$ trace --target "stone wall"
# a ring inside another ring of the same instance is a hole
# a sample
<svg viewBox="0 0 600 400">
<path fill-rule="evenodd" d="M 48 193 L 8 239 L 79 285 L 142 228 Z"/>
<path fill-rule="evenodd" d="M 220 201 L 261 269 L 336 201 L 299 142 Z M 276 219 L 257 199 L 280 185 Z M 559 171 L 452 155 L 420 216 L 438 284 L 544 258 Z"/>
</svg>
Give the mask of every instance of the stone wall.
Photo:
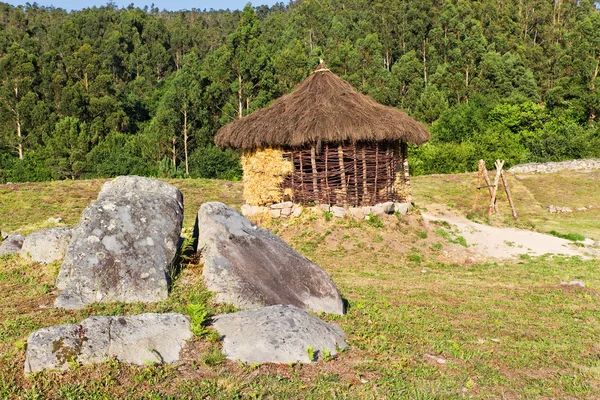
<svg viewBox="0 0 600 400">
<path fill-rule="evenodd" d="M 559 162 L 537 163 L 531 163 L 518 165 L 511 167 L 508 171 L 512 173 L 550 173 L 568 170 L 585 170 L 600 169 L 600 158 L 592 159 L 571 160 Z"/>
<path fill-rule="evenodd" d="M 311 207 L 303 206 L 289 202 L 277 203 L 268 207 L 264 206 L 256 206 L 245 204 L 241 207 L 241 211 L 244 216 L 249 217 L 259 214 L 267 214 L 274 218 L 296 218 L 300 216 L 304 210 L 311 210 L 322 213 L 325 212 L 330 212 L 333 217 L 342 218 L 347 215 L 359 219 L 368 219 L 370 215 L 374 215 L 393 214 L 397 212 L 404 216 L 410 209 L 410 203 L 387 202 L 372 206 L 356 207 L 350 207 L 346 208 L 338 206 L 333 206 L 326 204 L 321 204 Z"/>
</svg>

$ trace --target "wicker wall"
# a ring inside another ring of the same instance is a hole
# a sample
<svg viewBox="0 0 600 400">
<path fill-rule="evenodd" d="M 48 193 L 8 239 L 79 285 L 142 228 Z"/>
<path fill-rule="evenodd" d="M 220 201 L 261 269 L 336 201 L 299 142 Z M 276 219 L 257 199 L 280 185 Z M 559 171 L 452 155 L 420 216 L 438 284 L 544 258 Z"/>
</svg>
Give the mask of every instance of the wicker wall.
<svg viewBox="0 0 600 400">
<path fill-rule="evenodd" d="M 408 170 L 406 144 L 395 142 L 361 142 L 353 144 L 333 145 L 323 145 L 320 149 L 312 148 L 303 150 L 293 149 L 284 150 L 283 157 L 293 163 L 294 171 L 283 180 L 282 187 L 288 193 L 293 193 L 291 200 L 301 204 L 334 204 L 342 206 L 365 206 L 390 201 L 405 201 L 408 194 Z"/>
</svg>

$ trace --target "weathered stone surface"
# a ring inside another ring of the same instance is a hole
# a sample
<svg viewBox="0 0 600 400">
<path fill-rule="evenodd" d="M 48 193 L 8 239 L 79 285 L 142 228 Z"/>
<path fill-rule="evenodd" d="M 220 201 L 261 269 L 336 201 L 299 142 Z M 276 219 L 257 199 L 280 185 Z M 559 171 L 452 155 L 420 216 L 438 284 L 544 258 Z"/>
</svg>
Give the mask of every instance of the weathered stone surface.
<svg viewBox="0 0 600 400">
<path fill-rule="evenodd" d="M 169 184 L 153 179 L 132 176 L 118 178 L 105 184 L 96 201 L 85 208 L 79 223 L 73 230 L 72 238 L 55 285 L 61 292 L 54 306 L 73 309 L 84 307 L 87 303 L 116 301 L 127 302 L 148 302 L 161 301 L 167 298 L 171 264 L 175 256 L 182 226 L 183 214 L 183 200 L 181 192 Z"/>
<path fill-rule="evenodd" d="M 47 221 L 51 223 L 60 223 L 64 220 L 60 217 L 49 217 Z"/>
<path fill-rule="evenodd" d="M 291 217 L 296 218 L 300 217 L 303 211 L 303 207 L 298 205 L 294 205 L 292 208 L 292 212 Z"/>
<path fill-rule="evenodd" d="M 402 215 L 406 215 L 410 209 L 410 203 L 394 203 L 394 211 L 397 212 Z"/>
<path fill-rule="evenodd" d="M 8 234 L 7 236 L 3 237 L 3 241 L 0 245 L 0 255 L 11 254 L 19 253 L 22 247 L 25 237 L 24 235 L 16 234 Z"/>
<path fill-rule="evenodd" d="M 347 213 L 346 209 L 345 209 L 342 207 L 337 206 L 333 206 L 331 209 L 331 211 L 335 217 L 341 218 L 345 216 Z"/>
<path fill-rule="evenodd" d="M 364 219 L 365 215 L 362 207 L 352 207 L 348 209 L 349 214 L 358 219 Z"/>
<path fill-rule="evenodd" d="M 214 320 L 214 327 L 222 336 L 224 353 L 228 359 L 247 363 L 266 362 L 285 364 L 298 362 L 309 363 L 315 359 L 310 360 L 307 351 L 311 346 L 315 352 L 315 358 L 323 358 L 323 352 L 327 351 L 335 356 L 336 350 L 347 347 L 344 337 L 344 332 L 336 325 L 327 323 L 299 308 L 291 306 L 276 305 L 267 307 L 230 314 L 218 315 Z"/>
<path fill-rule="evenodd" d="M 245 204 L 241 206 L 241 211 L 244 216 L 251 217 L 255 215 L 258 211 L 259 206 L 254 206 L 247 204 Z"/>
<path fill-rule="evenodd" d="M 371 207 L 371 214 L 375 216 L 380 216 L 386 213 L 385 210 L 384 206 L 381 204 L 377 204 Z"/>
<path fill-rule="evenodd" d="M 287 217 L 291 215 L 292 211 L 292 209 L 290 206 L 289 208 L 285 208 L 281 209 L 281 216 Z"/>
<path fill-rule="evenodd" d="M 549 205 L 548 208 L 549 212 L 553 214 L 556 213 L 571 213 L 573 212 L 571 208 L 567 207 L 560 207 L 552 205 Z"/>
<path fill-rule="evenodd" d="M 294 204 L 290 201 L 286 201 L 288 202 L 276 203 L 270 206 L 270 208 L 274 209 L 278 209 L 291 208 L 293 205 Z"/>
<path fill-rule="evenodd" d="M 325 212 L 330 212 L 331 210 L 331 206 L 328 204 L 320 204 L 316 206 L 318 208 Z"/>
<path fill-rule="evenodd" d="M 86 364 L 100 363 L 111 358 L 115 358 L 122 362 L 139 365 L 150 363 L 172 363 L 178 361 L 180 352 L 186 341 L 192 337 L 189 319 L 183 315 L 174 313 L 166 314 L 157 314 L 149 313 L 135 316 L 125 317 L 96 316 L 85 319 L 82 323 L 47 327 L 34 332 L 28 337 L 25 365 L 25 373 L 31 373 L 46 369 L 66 369 L 70 361 Z"/>
<path fill-rule="evenodd" d="M 381 206 L 383 209 L 384 213 L 389 214 L 393 214 L 395 210 L 394 209 L 394 202 L 384 202 L 386 203 L 382 203 Z"/>
<path fill-rule="evenodd" d="M 281 215 L 281 209 L 272 209 L 270 210 L 269 211 L 269 215 L 273 218 L 279 218 Z"/>
<path fill-rule="evenodd" d="M 343 314 L 343 303 L 340 295 L 331 278 L 318 266 L 296 252 L 281 239 L 268 230 L 255 225 L 235 210 L 217 202 L 210 202 L 202 205 L 198 213 L 197 224 L 199 233 L 198 242 L 198 251 L 204 262 L 203 273 L 207 287 L 216 294 L 216 301 L 234 304 L 241 308 L 253 308 L 277 304 L 288 304 L 316 311 L 339 314 Z"/>
<path fill-rule="evenodd" d="M 72 228 L 68 227 L 62 228 L 51 228 L 39 230 L 28 235 L 24 241 L 20 253 L 24 257 L 31 258 L 34 262 L 49 263 L 62 259 L 64 256 L 71 239 Z"/>
</svg>

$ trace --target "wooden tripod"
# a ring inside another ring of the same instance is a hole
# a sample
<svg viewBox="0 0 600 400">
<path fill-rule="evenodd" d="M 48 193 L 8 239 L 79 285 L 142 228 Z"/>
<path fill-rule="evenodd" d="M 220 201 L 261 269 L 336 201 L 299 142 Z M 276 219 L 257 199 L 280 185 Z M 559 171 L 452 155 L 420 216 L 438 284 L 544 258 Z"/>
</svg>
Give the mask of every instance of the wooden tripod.
<svg viewBox="0 0 600 400">
<path fill-rule="evenodd" d="M 472 209 L 475 210 L 478 198 L 480 193 L 480 189 L 488 188 L 490 199 L 490 204 L 488 208 L 488 216 L 490 216 L 494 213 L 501 214 L 496 202 L 499 182 L 501 180 L 511 208 L 514 219 L 518 221 L 518 216 L 510 192 L 504 172 L 502 169 L 504 164 L 504 160 L 496 160 L 495 165 L 496 169 L 496 173 L 493 184 L 491 183 L 484 160 L 479 160 L 478 167 L 478 179 L 474 203 Z M 484 179 L 486 185 L 481 187 L 482 181 Z"/>
</svg>

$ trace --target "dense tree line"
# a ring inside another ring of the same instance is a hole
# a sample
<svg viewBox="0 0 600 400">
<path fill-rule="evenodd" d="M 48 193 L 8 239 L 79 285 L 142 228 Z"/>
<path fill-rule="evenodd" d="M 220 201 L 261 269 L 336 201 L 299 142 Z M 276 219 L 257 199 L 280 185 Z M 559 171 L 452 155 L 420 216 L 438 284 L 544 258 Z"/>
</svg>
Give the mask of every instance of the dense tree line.
<svg viewBox="0 0 600 400">
<path fill-rule="evenodd" d="M 236 177 L 240 172 L 236 152 L 216 150 L 211 140 L 220 126 L 262 107 L 292 89 L 308 75 L 322 56 L 329 68 L 383 104 L 399 107 L 431 127 L 432 141 L 411 151 L 414 173 L 457 172 L 473 170 L 478 159 L 504 158 L 508 165 L 524 162 L 600 156 L 600 10 L 590 0 L 300 0 L 273 6 L 245 7 L 243 11 L 191 11 L 171 12 L 131 7 L 120 9 L 112 4 L 73 12 L 31 5 L 15 7 L 0 2 L 0 181 L 26 181 L 134 174 L 157 176 Z"/>
</svg>

